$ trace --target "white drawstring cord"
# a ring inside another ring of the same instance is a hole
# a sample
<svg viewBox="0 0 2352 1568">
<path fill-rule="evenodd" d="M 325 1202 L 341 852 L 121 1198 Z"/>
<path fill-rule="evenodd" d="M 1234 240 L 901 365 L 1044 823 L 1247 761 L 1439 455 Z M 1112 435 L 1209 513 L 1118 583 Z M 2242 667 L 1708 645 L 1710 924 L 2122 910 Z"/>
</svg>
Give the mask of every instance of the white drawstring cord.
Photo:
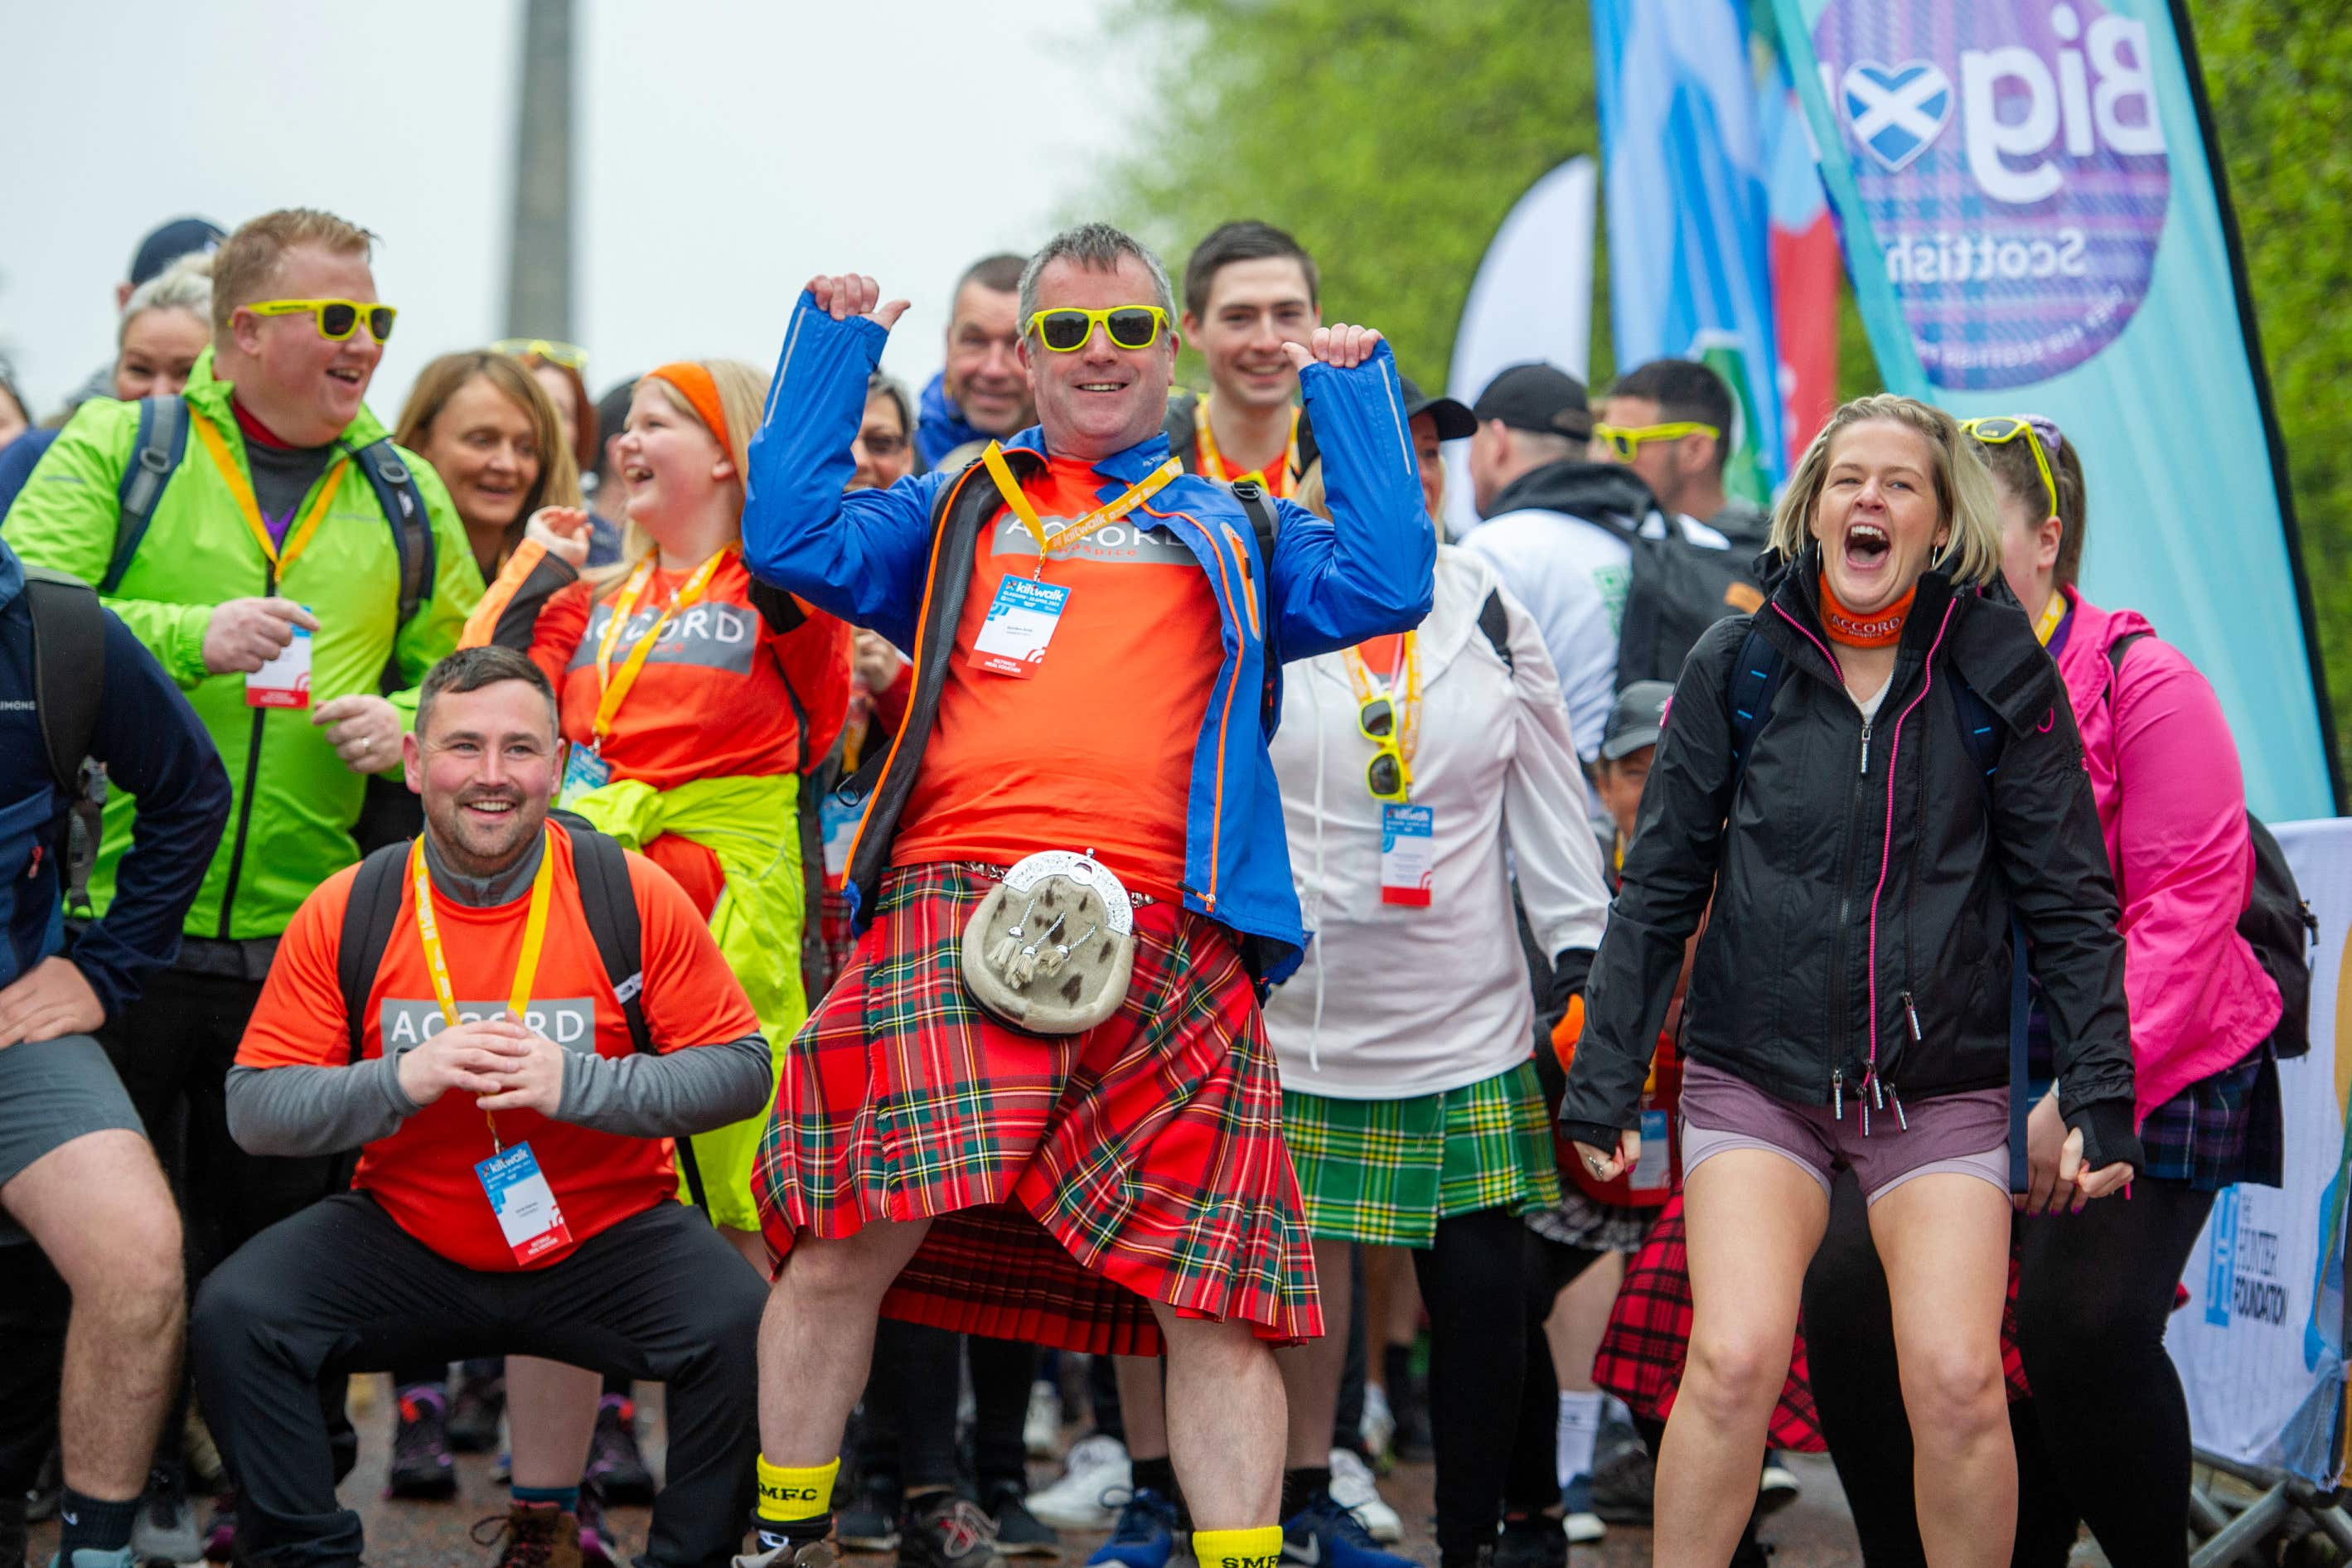
<svg viewBox="0 0 2352 1568">
<path fill-rule="evenodd" d="M 1307 693 L 1313 712 L 1315 767 L 1314 801 L 1315 826 L 1312 892 L 1315 905 L 1314 963 L 1314 1005 L 1309 1044 L 1309 1071 L 1319 1075 L 1319 1037 L 1324 1007 L 1326 973 L 1322 954 L 1325 933 L 1321 928 L 1322 902 L 1327 883 L 1325 878 L 1325 775 L 1326 763 L 1324 713 L 1314 669 L 1302 668 L 1299 681 Z"/>
</svg>

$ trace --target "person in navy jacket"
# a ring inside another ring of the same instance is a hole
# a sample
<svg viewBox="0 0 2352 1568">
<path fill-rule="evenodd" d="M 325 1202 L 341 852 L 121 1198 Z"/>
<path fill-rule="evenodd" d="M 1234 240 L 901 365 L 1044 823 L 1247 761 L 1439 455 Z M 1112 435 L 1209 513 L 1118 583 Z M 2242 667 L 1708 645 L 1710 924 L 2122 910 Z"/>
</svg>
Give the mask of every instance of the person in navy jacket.
<svg viewBox="0 0 2352 1568">
<path fill-rule="evenodd" d="M 845 973 L 793 1044 L 754 1184 L 770 1243 L 785 1255 L 761 1341 L 761 1563 L 788 1563 L 824 1537 L 843 1423 L 863 1384 L 876 1313 L 1101 1353 L 1169 1352 L 1171 1442 L 1203 1568 L 1276 1557 L 1284 1405 L 1270 1347 L 1322 1331 L 1257 993 L 1296 968 L 1305 938 L 1266 744 L 1280 708 L 1279 665 L 1416 626 L 1431 605 L 1434 546 L 1393 357 L 1376 331 L 1340 324 L 1289 347 L 1325 458 L 1332 521 L 1180 471 L 1160 432 L 1177 351 L 1173 295 L 1158 259 L 1117 228 L 1092 223 L 1055 237 L 1020 278 L 1021 353 L 1040 420 L 971 465 L 844 494 L 866 384 L 904 306 L 858 275 L 813 279 L 788 327 L 765 424 L 751 447 L 742 544 L 755 576 L 913 651 L 908 716 L 874 782 L 847 876 L 860 941 Z M 1042 1034 L 1001 1024 L 964 985 L 956 956 L 964 927 L 1013 864 L 1051 848 L 1082 852 L 1116 877 L 1133 902 L 1134 969 L 1118 1009 L 1081 1033 Z M 945 1494 L 910 1500 L 907 1528 L 937 1536 L 942 1561 L 986 1522 Z"/>
<path fill-rule="evenodd" d="M 99 704 L 89 752 L 139 804 L 132 846 L 121 861 L 110 905 L 68 942 L 60 860 L 69 800 L 52 775 L 44 722 L 36 679 L 35 627 L 24 567 L 0 542 L 0 1277 L 11 1281 L 0 1310 L 0 1341 L 11 1345 L 0 1385 L 0 1496 L 22 1498 L 49 1442 L 52 1411 L 65 1431 L 62 1563 L 129 1563 L 133 1519 L 178 1379 L 184 1314 L 181 1227 L 174 1202 L 137 1115 L 93 1033 L 136 998 L 144 977 L 168 965 L 230 809 L 229 784 L 213 742 L 179 689 L 114 615 L 94 606 L 104 658 Z M 68 657 L 58 632 L 44 623 L 43 657 Z M 60 1333 L 70 1292 L 71 1340 Z"/>
</svg>

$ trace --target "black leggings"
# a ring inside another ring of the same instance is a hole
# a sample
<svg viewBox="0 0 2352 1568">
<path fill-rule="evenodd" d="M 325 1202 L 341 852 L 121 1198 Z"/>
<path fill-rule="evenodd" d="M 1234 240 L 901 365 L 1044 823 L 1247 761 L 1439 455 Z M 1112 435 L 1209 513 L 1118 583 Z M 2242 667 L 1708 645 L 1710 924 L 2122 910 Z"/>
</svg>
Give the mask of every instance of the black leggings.
<svg viewBox="0 0 2352 1568">
<path fill-rule="evenodd" d="M 2086 1523 L 2111 1561 L 2150 1568 L 2187 1568 L 2190 1437 L 2185 1398 L 2162 1340 L 2179 1280 L 2210 1207 L 2213 1194 L 2144 1178 L 2130 1192 L 2094 1202 L 2080 1215 L 2024 1219 L 2019 1313 L 2020 1349 L 2035 1397 L 2011 1407 L 2019 1458 L 2021 1510 L 2014 1568 L 2057 1568 L 2065 1562 L 2080 1522 Z M 1925 1563 L 1916 1521 L 1910 1432 L 1899 1393 L 1886 1289 L 1857 1188 L 1841 1179 L 1827 1237 L 1805 1283 L 1804 1312 L 1812 1390 L 1870 1568 L 1906 1568 Z"/>
<path fill-rule="evenodd" d="M 1436 1533 L 1442 1563 L 1466 1563 L 1496 1540 L 1517 1425 L 1507 1414 L 1518 1410 L 1526 1369 L 1527 1320 L 1525 1269 L 1530 1235 L 1520 1219 L 1498 1206 L 1440 1219 L 1432 1247 L 1411 1254 L 1431 1324 L 1430 1405 L 1435 1459 Z"/>
</svg>

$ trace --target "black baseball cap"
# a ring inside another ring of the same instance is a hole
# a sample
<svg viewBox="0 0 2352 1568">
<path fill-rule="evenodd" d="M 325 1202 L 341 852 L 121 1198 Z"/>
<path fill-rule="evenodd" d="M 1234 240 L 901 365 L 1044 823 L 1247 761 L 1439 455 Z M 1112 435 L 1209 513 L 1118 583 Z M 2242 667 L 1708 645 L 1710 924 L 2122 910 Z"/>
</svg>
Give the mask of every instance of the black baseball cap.
<svg viewBox="0 0 2352 1568">
<path fill-rule="evenodd" d="M 1586 385 L 1576 378 L 1549 363 L 1536 362 L 1511 366 L 1495 375 L 1471 408 L 1476 424 L 1497 420 L 1515 429 L 1561 435 L 1579 439 L 1590 437 L 1593 426 Z"/>
<path fill-rule="evenodd" d="M 149 281 L 184 256 L 213 251 L 227 237 L 225 230 L 207 220 L 194 216 L 170 220 L 145 235 L 135 250 L 127 278 L 134 287 Z"/>
<path fill-rule="evenodd" d="M 1674 686 L 1666 681 L 1647 680 L 1633 683 L 1620 693 L 1606 721 L 1599 752 L 1602 760 L 1614 762 L 1645 746 L 1654 745 L 1661 736 L 1666 708 L 1674 694 Z"/>
<path fill-rule="evenodd" d="M 1399 376 L 1404 401 L 1404 416 L 1408 426 L 1412 418 L 1423 413 L 1432 414 L 1440 440 L 1464 439 L 1475 433 L 1477 422 L 1465 405 L 1450 396 L 1427 396 L 1410 377 Z M 1302 475 L 1317 459 L 1319 453 L 1308 421 L 1303 416 L 1298 426 L 1299 471 Z"/>
</svg>

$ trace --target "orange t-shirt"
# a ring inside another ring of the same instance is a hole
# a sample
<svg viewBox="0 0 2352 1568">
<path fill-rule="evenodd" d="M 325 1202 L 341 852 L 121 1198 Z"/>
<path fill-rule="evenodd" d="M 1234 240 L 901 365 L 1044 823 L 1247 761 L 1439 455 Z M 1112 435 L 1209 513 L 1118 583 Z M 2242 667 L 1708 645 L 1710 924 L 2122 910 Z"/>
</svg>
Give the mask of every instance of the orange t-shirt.
<svg viewBox="0 0 2352 1568">
<path fill-rule="evenodd" d="M 1028 678 L 992 673 L 971 664 L 974 642 L 1004 576 L 1029 577 L 1038 563 L 1037 542 L 1009 508 L 994 518 L 979 551 L 936 721 L 894 844 L 894 866 L 965 859 L 1006 865 L 1044 848 L 1088 849 L 1133 889 L 1174 900 L 1183 886 L 1187 811 L 1198 738 L 1223 658 L 1222 616 L 1201 563 L 1182 542 L 1140 510 L 1055 552 L 1043 566 L 1042 580 L 1071 590 L 1042 660 Z M 1085 462 L 1055 458 L 1024 484 L 1024 491 L 1049 528 L 1080 518 L 1126 487 L 1106 482 Z"/>
<path fill-rule="evenodd" d="M 490 1126 L 471 1095 L 453 1090 L 405 1120 L 395 1132 L 364 1147 L 352 1185 L 372 1194 L 401 1229 L 441 1256 L 469 1269 L 503 1272 L 551 1265 L 606 1227 L 672 1198 L 676 1182 L 670 1141 L 604 1133 L 520 1110 L 497 1113 L 497 1136 L 508 1149 L 528 1140 L 573 1240 L 518 1266 L 474 1167 L 493 1153 Z M 705 925 L 675 883 L 635 854 L 628 863 L 643 933 L 644 1005 L 650 1035 L 663 1051 L 738 1040 L 759 1030 L 758 1020 Z M 285 934 L 235 1059 L 247 1068 L 348 1064 L 347 1014 L 338 979 L 338 947 L 356 867 L 330 878 L 300 907 Z M 560 830 L 550 833 L 547 853 L 554 857 L 549 918 L 527 1023 L 560 1046 L 616 1058 L 632 1053 L 631 1036 L 580 905 L 570 837 Z M 434 908 L 461 1018 L 493 1016 L 507 1005 L 530 902 L 528 891 L 503 906 L 473 909 L 436 896 Z M 401 912 L 369 992 L 362 1055 L 381 1058 L 387 1031 L 397 1047 L 423 1040 L 445 1026 L 415 923 L 413 886 L 404 874 Z"/>
<path fill-rule="evenodd" d="M 803 740 L 793 706 L 795 693 L 809 715 L 809 757 L 821 757 L 839 733 L 848 705 L 851 629 L 845 623 L 813 610 L 801 626 L 781 634 L 770 630 L 749 598 L 753 579 L 732 552 L 712 575 L 698 602 L 673 616 L 619 709 L 600 753 L 616 779 L 634 779 L 664 790 L 699 777 L 793 773 L 803 767 Z M 558 690 L 562 736 L 576 745 L 590 742 L 602 690 L 596 654 L 619 590 L 596 602 L 584 581 L 552 595 L 536 620 L 530 654 Z M 654 572 L 612 651 L 610 667 L 616 677 L 633 647 L 693 574 L 690 570 Z"/>
</svg>

